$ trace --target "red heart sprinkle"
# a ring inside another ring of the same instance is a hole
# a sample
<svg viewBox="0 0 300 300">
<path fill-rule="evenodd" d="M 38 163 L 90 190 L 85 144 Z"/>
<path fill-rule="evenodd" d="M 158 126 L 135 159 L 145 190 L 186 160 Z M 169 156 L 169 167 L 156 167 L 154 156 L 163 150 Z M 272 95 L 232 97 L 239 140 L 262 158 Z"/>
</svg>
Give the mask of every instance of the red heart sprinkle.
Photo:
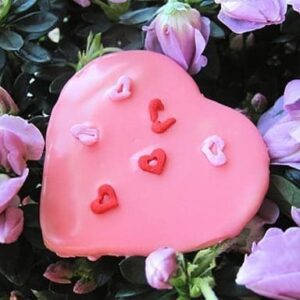
<svg viewBox="0 0 300 300">
<path fill-rule="evenodd" d="M 164 110 L 164 106 L 160 99 L 154 99 L 150 101 L 149 107 L 150 117 L 152 122 L 153 122 L 157 121 L 158 117 L 158 112 Z"/>
<path fill-rule="evenodd" d="M 172 126 L 176 121 L 176 119 L 174 118 L 170 118 L 163 122 L 158 121 L 154 122 L 153 121 L 151 128 L 154 132 L 159 134 L 164 132 Z"/>
<path fill-rule="evenodd" d="M 145 155 L 140 157 L 138 161 L 139 166 L 142 170 L 159 175 L 163 172 L 164 167 L 166 160 L 166 153 L 161 149 L 156 149 L 149 155 Z"/>
<path fill-rule="evenodd" d="M 153 99 L 152 101 L 151 99 L 149 106 L 150 118 L 152 122 L 152 126 L 151 127 L 153 132 L 158 133 L 162 133 L 164 132 L 172 126 L 176 121 L 176 119 L 174 118 L 170 118 L 163 122 L 162 122 L 158 120 L 159 116 L 159 111 L 160 111 L 164 110 L 164 106 L 161 100 L 159 99 Z"/>
<path fill-rule="evenodd" d="M 93 212 L 97 214 L 101 214 L 106 212 L 111 209 L 115 208 L 118 206 L 118 202 L 114 189 L 110 185 L 106 184 L 104 184 L 99 188 L 98 193 L 98 197 L 91 204 L 91 208 Z M 107 199 L 104 198 L 106 197 Z"/>
</svg>

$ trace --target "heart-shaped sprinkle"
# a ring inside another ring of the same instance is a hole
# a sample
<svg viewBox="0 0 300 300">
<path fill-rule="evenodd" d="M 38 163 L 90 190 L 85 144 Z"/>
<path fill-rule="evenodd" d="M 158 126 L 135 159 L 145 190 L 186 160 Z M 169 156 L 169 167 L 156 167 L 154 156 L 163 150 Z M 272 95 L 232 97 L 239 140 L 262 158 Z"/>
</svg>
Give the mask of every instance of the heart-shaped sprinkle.
<svg viewBox="0 0 300 300">
<path fill-rule="evenodd" d="M 140 168 L 144 171 L 152 173 L 159 175 L 162 173 L 165 165 L 166 159 L 166 154 L 163 150 L 158 148 L 153 151 L 150 155 L 145 155 L 140 157 L 138 161 L 138 164 Z"/>
<path fill-rule="evenodd" d="M 116 194 L 112 186 L 108 185 L 109 184 L 104 184 L 99 188 L 98 193 L 98 197 L 92 202 L 91 207 L 92 211 L 97 214 L 101 214 L 107 212 L 107 211 L 117 207 L 118 206 L 118 202 Z"/>
<path fill-rule="evenodd" d="M 154 122 L 158 120 L 158 112 L 164 110 L 164 106 L 161 100 L 159 99 L 154 99 L 150 101 L 149 108 L 150 118 L 152 122 Z"/>
<path fill-rule="evenodd" d="M 83 124 L 76 124 L 72 126 L 70 130 L 71 134 L 83 144 L 87 146 L 91 146 L 95 144 L 99 139 L 99 132 L 97 128 Z"/>
<path fill-rule="evenodd" d="M 153 122 L 151 128 L 154 132 L 159 134 L 164 132 L 172 126 L 176 121 L 176 119 L 174 118 L 170 118 L 163 122 L 157 121 Z"/>
<path fill-rule="evenodd" d="M 223 151 L 225 144 L 224 140 L 220 137 L 216 135 L 212 135 L 205 139 L 202 145 L 201 149 L 204 154 L 211 164 L 215 166 L 220 166 L 224 165 L 227 161 L 227 159 Z"/>
<path fill-rule="evenodd" d="M 131 88 L 132 80 L 126 75 L 124 75 L 120 77 L 116 83 L 111 89 L 109 92 L 109 98 L 113 101 L 118 101 L 126 99 L 131 96 Z"/>
<path fill-rule="evenodd" d="M 170 118 L 162 122 L 158 120 L 159 118 L 159 111 L 160 111 L 164 110 L 164 106 L 161 100 L 159 99 L 154 99 L 150 101 L 149 108 L 150 118 L 152 122 L 152 126 L 151 127 L 152 131 L 159 134 L 164 132 L 170 128 L 176 121 L 176 119 L 174 118 Z"/>
</svg>

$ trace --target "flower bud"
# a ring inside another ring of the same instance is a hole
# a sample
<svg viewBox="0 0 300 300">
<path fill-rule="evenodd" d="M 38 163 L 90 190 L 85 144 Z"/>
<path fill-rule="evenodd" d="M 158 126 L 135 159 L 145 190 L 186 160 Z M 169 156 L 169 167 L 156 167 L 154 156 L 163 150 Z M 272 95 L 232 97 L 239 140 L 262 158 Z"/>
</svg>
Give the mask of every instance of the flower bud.
<svg viewBox="0 0 300 300">
<path fill-rule="evenodd" d="M 85 294 L 89 293 L 93 291 L 97 288 L 97 284 L 94 279 L 85 279 L 81 278 L 83 279 L 78 280 L 75 284 L 73 288 L 73 292 L 77 294 Z"/>
<path fill-rule="evenodd" d="M 169 283 L 169 281 L 176 271 L 178 267 L 176 253 L 174 249 L 170 248 L 160 248 L 149 255 L 146 259 L 146 277 L 148 282 L 151 287 L 158 289 L 170 289 L 173 287 Z"/>
<path fill-rule="evenodd" d="M 49 280 L 56 283 L 67 284 L 71 283 L 70 279 L 72 278 L 73 274 L 73 267 L 69 262 L 62 260 L 61 261 L 57 261 L 57 262 L 48 266 L 43 276 Z"/>
<path fill-rule="evenodd" d="M 266 97 L 260 93 L 256 93 L 251 100 L 251 104 L 256 112 L 261 112 L 265 110 L 267 106 L 268 102 Z"/>
<path fill-rule="evenodd" d="M 142 28 L 147 32 L 145 42 L 145 49 L 161 53 L 167 55 L 175 61 L 191 74 L 195 74 L 199 72 L 202 67 L 206 66 L 207 62 L 207 58 L 202 55 L 208 41 L 210 30 L 210 22 L 208 18 L 202 17 L 196 9 L 191 8 L 188 4 L 176 1 L 169 1 L 166 5 L 162 6 L 155 18 L 148 27 Z"/>
</svg>

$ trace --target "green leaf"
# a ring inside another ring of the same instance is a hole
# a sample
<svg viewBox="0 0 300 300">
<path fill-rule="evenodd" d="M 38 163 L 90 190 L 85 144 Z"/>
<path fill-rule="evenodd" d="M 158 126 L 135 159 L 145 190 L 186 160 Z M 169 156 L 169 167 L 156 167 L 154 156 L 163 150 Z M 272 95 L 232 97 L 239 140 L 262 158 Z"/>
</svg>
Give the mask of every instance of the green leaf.
<svg viewBox="0 0 300 300">
<path fill-rule="evenodd" d="M 23 46 L 24 42 L 22 37 L 18 34 L 12 31 L 8 30 L 1 30 L 0 33 L 0 47 L 5 50 L 9 51 L 14 50 L 19 50 Z"/>
<path fill-rule="evenodd" d="M 0 70 L 5 66 L 6 62 L 6 55 L 5 50 L 4 52 L 1 48 L 0 50 Z"/>
<path fill-rule="evenodd" d="M 55 94 L 59 94 L 64 86 L 71 77 L 75 72 L 75 71 L 71 72 L 64 73 L 58 76 L 57 78 L 52 81 L 49 87 L 49 89 L 50 93 Z"/>
<path fill-rule="evenodd" d="M 145 257 L 134 256 L 133 257 L 129 257 L 121 261 L 119 265 L 121 273 L 125 279 L 126 279 L 130 282 L 136 284 L 147 284 L 147 281 L 145 275 Z"/>
<path fill-rule="evenodd" d="M 94 0 L 94 3 L 100 6 L 106 15 L 109 19 L 117 21 L 121 15 L 127 12 L 130 6 L 130 0 L 123 3 L 119 3 L 115 4 L 111 2 L 112 3 L 107 4 L 105 3 L 101 0 Z"/>
<path fill-rule="evenodd" d="M 289 181 L 283 177 L 276 175 L 272 175 L 269 189 L 268 194 L 269 199 L 270 199 L 276 202 L 280 209 L 285 215 L 290 216 L 291 205 L 292 206 L 296 206 L 294 207 L 300 208 L 300 189 Z"/>
<path fill-rule="evenodd" d="M 119 289 L 115 295 L 115 298 L 122 298 L 131 297 L 144 294 L 148 292 L 149 290 L 149 288 L 144 286 L 138 285 L 140 286 L 127 286 L 120 289 Z"/>
<path fill-rule="evenodd" d="M 17 29 L 21 31 L 30 33 L 43 32 L 48 30 L 55 25 L 56 21 L 57 21 L 57 17 L 50 13 L 36 12 L 34 12 L 29 14 L 14 21 L 13 24 Z"/>
<path fill-rule="evenodd" d="M 223 29 L 217 24 L 213 21 L 211 21 L 210 26 L 211 31 L 210 32 L 210 36 L 215 37 L 213 38 L 224 39 L 225 37 L 225 33 Z"/>
<path fill-rule="evenodd" d="M 128 12 L 120 16 L 120 22 L 127 25 L 134 25 L 144 23 L 150 21 L 153 17 L 155 13 L 158 9 L 160 7 L 153 6 L 155 7 L 149 7 L 136 10 Z"/>
<path fill-rule="evenodd" d="M 20 13 L 24 12 L 32 7 L 37 1 L 38 0 L 14 0 L 12 5 L 12 9 L 14 13 Z"/>
<path fill-rule="evenodd" d="M 94 276 L 99 287 L 105 285 L 111 279 L 114 274 L 118 269 L 118 263 L 121 259 L 114 257 L 110 256 L 106 256 L 101 258 L 94 264 L 93 269 Z"/>
<path fill-rule="evenodd" d="M 32 62 L 40 63 L 49 61 L 51 57 L 50 56 L 49 52 L 45 49 L 38 45 L 30 42 L 27 42 L 19 52 L 20 55 L 27 60 L 31 61 Z"/>
</svg>

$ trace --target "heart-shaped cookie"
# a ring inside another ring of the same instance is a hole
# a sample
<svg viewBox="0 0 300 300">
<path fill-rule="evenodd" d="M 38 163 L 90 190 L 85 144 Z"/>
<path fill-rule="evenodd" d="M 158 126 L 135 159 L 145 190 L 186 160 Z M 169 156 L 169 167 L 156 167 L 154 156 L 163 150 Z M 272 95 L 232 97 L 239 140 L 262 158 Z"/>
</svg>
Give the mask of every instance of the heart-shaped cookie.
<svg viewBox="0 0 300 300">
<path fill-rule="evenodd" d="M 266 148 L 255 126 L 240 113 L 207 99 L 201 94 L 192 78 L 173 61 L 162 55 L 145 51 L 129 51 L 104 56 L 92 62 L 77 74 L 66 84 L 52 113 L 47 134 L 47 143 L 41 206 L 41 223 L 45 245 L 62 256 L 145 255 L 160 247 L 168 246 L 180 251 L 192 251 L 234 237 L 254 215 L 261 204 L 268 186 L 269 171 L 268 167 L 269 161 Z M 140 166 L 141 159 L 157 149 L 162 149 L 168 159 L 161 172 L 153 174 L 144 170 Z M 83 143 L 74 132 L 77 124 L 82 124 L 95 132 L 99 133 L 92 143 Z M 109 185 L 117 198 L 117 204 L 106 211 L 93 209 L 93 204 L 100 208 L 101 204 L 109 202 L 113 194 L 107 192 L 99 196 L 99 187 Z M 162 123 L 171 118 L 177 121 L 158 135 L 151 127 L 157 120 Z M 155 110 L 149 111 L 152 99 L 160 99 L 163 105 L 158 104 Z"/>
</svg>

